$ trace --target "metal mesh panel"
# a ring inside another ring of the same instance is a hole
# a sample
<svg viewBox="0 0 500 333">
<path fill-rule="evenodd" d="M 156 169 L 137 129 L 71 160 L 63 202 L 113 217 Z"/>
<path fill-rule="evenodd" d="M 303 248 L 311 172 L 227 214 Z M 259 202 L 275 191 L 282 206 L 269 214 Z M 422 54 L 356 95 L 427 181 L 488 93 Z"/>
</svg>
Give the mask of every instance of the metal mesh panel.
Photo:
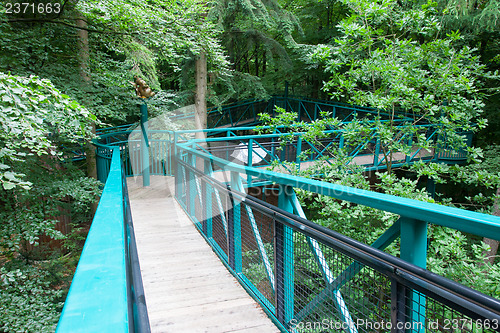
<svg viewBox="0 0 500 333">
<path fill-rule="evenodd" d="M 496 319 L 479 320 L 469 317 L 470 311 L 447 299 L 449 285 L 432 282 L 437 289 L 428 289 L 430 278 L 413 272 L 406 266 L 399 266 L 397 259 L 382 258 L 378 252 L 339 235 L 330 234 L 328 230 L 307 223 L 289 215 L 284 215 L 283 211 L 238 192 L 228 190 L 225 186 L 199 173 L 191 167 L 183 164 L 177 175 L 183 177 L 182 167 L 186 169 L 186 178 L 192 181 L 180 184 L 191 192 L 179 201 L 188 203 L 187 211 L 193 219 L 204 222 L 202 230 L 216 251 L 256 299 L 290 332 L 416 332 L 489 332 L 500 331 L 500 324 Z M 275 204 L 280 194 L 262 196 Z M 211 207 L 211 214 L 205 213 L 204 210 Z M 250 193 L 258 192 L 256 188 Z M 351 244 L 347 248 L 343 244 Z"/>
<path fill-rule="evenodd" d="M 252 283 L 269 302 L 274 303 L 274 246 L 272 228 L 272 219 L 268 216 L 262 218 L 264 214 L 259 214 L 258 222 L 251 207 L 242 203 L 241 206 L 241 226 L 242 248 L 242 270 L 247 279 Z"/>
<path fill-rule="evenodd" d="M 500 331 L 500 322 L 496 320 L 475 320 L 432 299 L 428 298 L 426 300 L 426 311 L 427 315 L 426 320 L 426 332 L 496 332 Z"/>
<path fill-rule="evenodd" d="M 221 250 L 224 252 L 227 257 L 228 254 L 228 238 L 227 213 L 229 204 L 228 203 L 229 199 L 226 192 L 213 187 L 211 204 L 212 208 L 212 236 L 214 240 Z"/>
<path fill-rule="evenodd" d="M 348 274 L 360 265 L 350 258 L 298 232 L 294 232 L 294 317 L 291 321 L 291 326 L 299 332 L 326 332 L 334 329 L 337 331 L 354 332 L 357 327 L 358 332 L 371 332 L 370 323 L 390 322 L 390 285 L 388 279 L 369 268 L 365 268 L 357 274 Z M 366 329 L 362 328 L 361 322 L 366 323 Z"/>
<path fill-rule="evenodd" d="M 205 199 L 201 196 L 205 197 L 205 192 L 204 194 L 202 183 L 199 178 L 195 175 L 194 174 L 192 181 L 192 190 L 194 190 L 193 194 L 194 196 L 194 208 L 196 220 L 201 223 L 205 218 L 204 214 L 205 214 L 203 210 L 206 209 L 205 206 Z"/>
</svg>

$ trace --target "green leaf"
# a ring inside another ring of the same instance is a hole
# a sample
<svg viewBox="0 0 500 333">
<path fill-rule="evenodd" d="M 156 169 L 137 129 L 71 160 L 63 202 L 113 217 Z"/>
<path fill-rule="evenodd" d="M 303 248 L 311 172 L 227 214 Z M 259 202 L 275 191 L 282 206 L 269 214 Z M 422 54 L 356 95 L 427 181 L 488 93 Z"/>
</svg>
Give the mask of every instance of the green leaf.
<svg viewBox="0 0 500 333">
<path fill-rule="evenodd" d="M 14 183 L 10 182 L 3 182 L 3 184 L 2 184 L 4 189 L 7 190 L 9 190 L 15 188 L 16 185 Z"/>
</svg>

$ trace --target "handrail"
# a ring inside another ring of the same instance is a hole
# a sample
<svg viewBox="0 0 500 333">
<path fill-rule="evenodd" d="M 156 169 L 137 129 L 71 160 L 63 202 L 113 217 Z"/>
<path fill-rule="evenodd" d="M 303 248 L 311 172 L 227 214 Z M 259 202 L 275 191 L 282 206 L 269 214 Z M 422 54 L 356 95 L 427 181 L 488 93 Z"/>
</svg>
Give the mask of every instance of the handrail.
<svg viewBox="0 0 500 333">
<path fill-rule="evenodd" d="M 311 118 L 303 103 L 309 103 L 313 104 L 316 111 L 316 106 L 324 106 L 346 110 L 351 110 L 351 112 L 344 121 L 353 113 L 359 112 L 367 114 L 377 114 L 389 118 L 387 113 L 383 111 L 378 111 L 374 108 L 354 105 L 333 101 L 327 101 L 298 96 L 288 96 L 274 95 L 267 99 L 250 99 L 224 105 L 220 107 L 212 107 L 207 110 L 207 119 L 218 118 L 210 123 L 216 126 L 227 126 L 228 124 L 224 123 L 222 124 L 224 116 L 229 114 L 234 110 L 246 107 L 252 107 L 252 116 L 245 118 L 242 116 L 249 110 L 247 110 L 235 121 L 231 115 L 229 123 L 232 127 L 236 126 L 240 123 L 247 125 L 246 120 L 254 119 L 254 124 L 259 122 L 257 114 L 258 110 L 254 109 L 252 105 L 268 103 L 263 110 L 259 110 L 259 112 L 265 111 L 274 113 L 274 109 L 277 103 L 288 103 L 293 102 L 299 104 L 298 109 L 293 111 L 297 112 L 299 116 L 305 111 L 311 121 L 321 116 L 316 112 Z M 95 133 L 99 136 L 110 133 L 114 133 L 126 130 L 135 125 L 133 124 L 127 124 L 125 125 L 97 129 Z M 187 114 L 177 115 L 171 115 L 171 119 L 185 119 L 194 117 L 194 111 Z M 411 119 L 402 115 L 400 120 Z M 273 108 L 272 111 L 268 108 Z"/>
<path fill-rule="evenodd" d="M 240 165 L 189 147 L 189 143 L 181 143 L 176 145 L 180 151 L 184 151 L 221 167 L 225 170 L 252 176 L 258 179 L 268 180 L 278 184 L 290 186 L 354 203 L 393 213 L 410 218 L 424 221 L 484 237 L 500 240 L 500 217 L 422 201 L 340 185 L 293 175 L 281 173 L 249 166 Z"/>
<path fill-rule="evenodd" d="M 188 130 L 175 131 L 165 130 L 149 130 L 148 135 L 152 145 L 151 150 L 150 173 L 154 175 L 172 175 L 172 159 L 174 142 L 187 141 L 195 143 L 201 141 L 190 138 L 184 138 L 183 135 L 202 132 L 207 134 L 206 142 L 225 141 L 262 140 L 266 138 L 273 141 L 272 148 L 278 148 L 279 144 L 276 140 L 284 135 L 294 137 L 294 143 L 287 143 L 286 147 L 292 145 L 297 146 L 287 152 L 281 152 L 282 162 L 286 160 L 296 162 L 299 169 L 303 162 L 308 162 L 324 157 L 326 163 L 331 163 L 328 159 L 332 152 L 326 149 L 336 143 L 342 148 L 345 144 L 342 131 L 337 129 L 326 130 L 325 135 L 335 135 L 324 139 L 330 142 L 325 146 L 316 147 L 316 143 L 302 140 L 303 132 L 284 132 L 294 130 L 283 126 L 272 127 L 263 125 L 259 130 L 274 130 L 274 133 L 259 135 L 242 135 L 238 136 L 236 131 L 242 131 L 255 130 L 255 127 L 244 127 L 220 129 Z M 94 140 L 94 144 L 98 147 L 98 163 L 105 164 L 101 169 L 106 169 L 107 162 L 111 157 L 108 151 L 110 145 L 120 146 L 121 151 L 124 156 L 126 175 L 130 176 L 133 170 L 142 170 L 138 155 L 132 152 L 127 153 L 128 140 L 127 136 L 135 131 L 130 130 L 103 134 L 98 140 Z M 365 160 L 363 164 L 367 170 L 379 170 L 387 167 L 386 156 L 382 155 L 381 143 L 375 134 L 375 128 L 369 129 L 370 135 L 363 140 L 360 144 L 349 151 L 350 163 L 358 156 L 372 156 L 372 162 Z M 410 155 L 401 156 L 396 154 L 391 166 L 396 167 L 410 164 L 418 160 L 437 161 L 442 159 L 447 163 L 453 163 L 465 161 L 466 154 L 461 152 L 448 156 L 436 151 L 421 152 L 422 148 L 415 148 Z M 432 129 L 432 133 L 427 136 L 426 140 L 435 140 L 436 129 L 432 125 L 416 125 L 417 129 L 426 130 Z M 309 148 L 310 152 L 304 160 L 299 155 L 305 151 L 304 147 Z M 396 127 L 404 132 L 404 124 Z M 157 134 L 162 135 L 160 139 L 154 139 Z M 164 134 L 170 135 L 167 139 L 163 138 Z M 102 175 L 98 179 L 103 180 Z M 138 148 L 134 148 L 135 153 Z M 139 129 L 135 132 L 140 133 Z"/>
<path fill-rule="evenodd" d="M 126 332 L 133 331 L 149 333 L 149 323 L 145 322 L 147 315 L 143 312 L 138 315 L 134 309 L 138 305 L 134 298 L 144 299 L 140 286 L 142 282 L 137 280 L 138 262 L 134 251 L 135 240 L 131 231 L 131 220 L 128 209 L 128 198 L 124 190 L 124 180 L 120 157 L 119 149 L 114 147 L 108 176 L 89 232 L 56 330 L 57 333 L 94 332 Z M 131 261 L 137 263 L 135 268 L 130 266 Z M 143 321 L 135 321 L 134 315 Z M 136 287 L 132 290 L 131 285 Z"/>
<path fill-rule="evenodd" d="M 230 197 L 242 202 L 258 212 L 272 216 L 275 221 L 292 228 L 296 231 L 313 238 L 330 247 L 337 249 L 363 265 L 371 267 L 387 275 L 396 280 L 403 281 L 408 286 L 437 298 L 442 301 L 449 301 L 449 305 L 475 318 L 487 318 L 498 321 L 500 330 L 500 300 L 481 293 L 463 285 L 443 277 L 384 252 L 376 248 L 350 238 L 340 233 L 312 222 L 259 199 L 238 191 L 227 186 L 210 177 L 194 167 L 177 158 L 177 163 L 191 172 L 200 180 L 218 190 L 216 191 L 230 193 Z M 497 228 L 500 229 L 500 218 L 495 217 L 498 223 Z M 196 217 L 187 212 L 190 217 L 196 221 Z M 365 192 L 370 191 L 359 190 Z"/>
<path fill-rule="evenodd" d="M 122 166 L 122 186 L 124 195 L 123 197 L 125 228 L 127 239 L 126 246 L 127 254 L 127 279 L 129 303 L 129 313 L 133 314 L 134 322 L 133 331 L 139 333 L 150 333 L 149 319 L 143 285 L 139 259 L 138 254 L 130 204 L 128 190 L 124 169 Z"/>
<path fill-rule="evenodd" d="M 388 304 L 381 300 L 384 309 L 378 319 L 378 326 L 389 320 L 384 328 L 400 332 L 404 328 L 423 333 L 426 329 L 439 330 L 447 327 L 457 315 L 467 323 L 459 327 L 472 331 L 484 323 L 494 330 L 500 329 L 500 300 L 491 297 L 425 270 L 426 234 L 427 222 L 500 240 L 500 217 L 343 186 L 236 164 L 214 156 L 201 149 L 190 147 L 194 142 L 176 143 L 176 199 L 232 273 L 258 302 L 284 332 L 295 332 L 296 328 L 311 322 L 311 318 L 330 318 L 327 322 L 317 319 L 320 328 L 342 329 L 351 333 L 357 333 L 359 329 L 370 331 L 366 325 L 373 325 L 373 312 L 380 306 L 367 300 L 372 310 L 347 292 L 351 289 L 376 300 L 380 293 L 387 293 Z M 401 216 L 371 247 L 309 221 L 300 215 L 301 209 L 294 196 L 294 187 L 397 214 Z M 271 182 L 279 186 L 278 208 L 242 193 L 243 187 L 241 175 Z M 323 275 L 324 282 L 307 282 L 307 286 L 317 291 L 311 294 L 301 289 L 302 281 L 295 278 L 294 274 L 302 274 L 308 253 L 319 267 L 307 267 L 313 275 L 308 279 L 319 279 Z M 380 251 L 399 237 L 401 238 L 401 259 Z M 272 221 L 273 237 L 260 235 L 267 229 L 257 226 L 255 219 L 257 215 Z M 230 174 L 230 186 L 220 183 L 212 175 L 215 166 Z M 381 290 L 364 289 L 372 279 L 381 284 Z M 251 254 L 256 246 L 259 256 Z M 226 230 L 221 234 L 221 220 Z M 204 171 L 196 168 L 204 164 Z"/>
</svg>

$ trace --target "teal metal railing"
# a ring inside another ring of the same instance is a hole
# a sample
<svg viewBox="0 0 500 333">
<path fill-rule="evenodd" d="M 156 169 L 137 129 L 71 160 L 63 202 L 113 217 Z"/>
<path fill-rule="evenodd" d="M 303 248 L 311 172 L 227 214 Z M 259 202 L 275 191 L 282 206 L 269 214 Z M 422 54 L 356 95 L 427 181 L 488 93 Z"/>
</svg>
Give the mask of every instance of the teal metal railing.
<svg viewBox="0 0 500 333">
<path fill-rule="evenodd" d="M 273 116 L 276 114 L 276 107 L 280 107 L 286 110 L 297 114 L 297 120 L 309 122 L 321 118 L 323 112 L 328 113 L 330 117 L 336 117 L 344 122 L 349 122 L 356 118 L 362 118 L 368 115 L 379 116 L 382 120 L 390 118 L 389 114 L 372 108 L 357 106 L 331 101 L 325 101 L 302 97 L 286 96 L 272 96 L 271 98 L 259 100 L 251 99 L 238 102 L 217 107 L 210 108 L 207 112 L 207 128 L 230 128 L 255 125 L 260 124 L 259 113 L 267 113 Z M 97 129 L 95 133 L 99 136 L 115 132 L 125 132 L 132 129 L 136 125 L 132 124 Z M 172 112 L 168 117 L 174 121 L 179 120 L 194 119 L 194 112 L 176 114 Z M 396 121 L 401 121 L 410 120 L 410 118 L 403 114 L 397 114 Z"/>
<path fill-rule="evenodd" d="M 361 118 L 370 115 L 376 115 L 383 119 L 389 119 L 390 115 L 382 111 L 371 108 L 358 106 L 331 101 L 325 101 L 302 97 L 288 96 L 273 96 L 269 99 L 265 100 L 247 100 L 223 106 L 220 108 L 213 108 L 208 111 L 207 122 L 207 128 L 237 127 L 255 125 L 260 123 L 258 113 L 267 113 L 275 116 L 277 106 L 287 111 L 297 113 L 297 121 L 304 121 L 309 122 L 321 118 L 323 113 L 327 113 L 332 117 L 336 117 L 345 122 L 351 121 L 356 117 Z M 410 120 L 407 116 L 401 113 L 396 116 L 397 121 Z M 183 118 L 194 117 L 194 114 L 182 115 Z"/>
<path fill-rule="evenodd" d="M 364 332 L 381 331 L 395 331 L 422 332 L 445 331 L 459 317 L 462 321 L 461 332 L 496 331 L 500 326 L 500 301 L 426 271 L 427 231 L 429 223 L 485 237 L 500 240 L 500 218 L 474 212 L 337 185 L 234 163 L 211 154 L 190 142 L 176 144 L 176 198 L 211 246 L 234 275 L 272 318 L 282 331 L 297 332 L 335 331 Z M 399 219 L 370 247 L 308 221 L 295 195 L 295 189 L 305 190 L 398 215 Z M 244 183 L 250 176 L 254 183 L 264 180 L 275 185 L 278 196 L 277 208 L 246 194 Z M 400 258 L 393 257 L 381 251 L 397 239 L 401 241 Z M 215 180 L 215 169 L 228 174 L 226 185 Z M 311 324 L 318 323 L 313 330 Z"/>
<path fill-rule="evenodd" d="M 434 325 L 438 328 L 429 331 L 439 331 L 445 328 L 444 323 L 458 317 L 474 320 L 500 320 L 500 301 L 425 271 L 428 224 L 434 224 L 500 240 L 500 218 L 331 184 L 262 169 L 274 162 L 295 162 L 299 168 L 305 163 L 322 158 L 327 164 L 334 147 L 346 148 L 352 158 L 369 157 L 370 161 L 364 168 L 381 169 L 386 164 L 374 129 L 367 131 L 363 140 L 347 148 L 342 131 L 332 129 L 325 132 L 326 136 L 313 142 L 306 140 L 303 133 L 275 127 L 273 134 L 246 135 L 256 127 L 228 127 L 243 123 L 241 119 L 251 120 L 257 110 L 245 103 L 239 112 L 227 116 L 228 120 L 217 123 L 218 128 L 205 130 L 208 140 L 194 140 L 194 131 L 148 131 L 147 146 L 130 131 L 106 133 L 96 142 L 99 178 L 103 180 L 112 168 L 112 151 L 120 152 L 126 176 L 135 175 L 147 165 L 151 174 L 176 176 L 176 199 L 230 270 L 263 307 L 281 330 L 290 332 L 315 331 L 306 327 L 306 323 L 329 320 L 334 329 L 350 332 L 368 331 L 360 323 L 387 322 L 394 326 L 412 324 L 410 331 L 421 332 Z M 399 215 L 399 219 L 370 247 L 307 221 L 295 195 L 295 189 L 302 189 Z M 439 161 L 444 157 L 448 164 L 465 160 L 465 152 L 432 151 L 425 153 L 416 148 L 392 161 L 397 165 L 409 164 L 418 160 Z M 308 107 L 306 101 L 286 98 L 280 101 L 285 108 L 295 109 L 299 119 L 309 118 L 333 105 L 314 101 Z M 266 190 L 278 190 L 278 203 L 275 207 L 246 195 L 244 189 L 263 185 Z M 401 260 L 380 251 L 397 239 L 401 241 Z M 437 140 L 439 130 L 430 125 L 419 125 L 429 141 Z M 337 114 L 343 112 L 347 122 L 360 110 L 347 106 L 335 106 Z M 401 134 L 400 140 L 414 141 L 412 135 Z M 149 158 L 144 161 L 141 149 L 149 149 Z M 472 323 L 464 331 L 475 331 L 479 325 Z M 289 136 L 285 145 L 279 142 L 285 136 Z M 223 184 L 215 179 L 226 179 Z M 378 331 L 391 330 L 379 327 Z"/>
<path fill-rule="evenodd" d="M 246 135 L 256 127 L 238 127 L 236 128 L 220 128 L 203 130 L 208 138 L 202 141 L 207 143 L 206 150 L 214 155 L 228 160 L 236 158 L 238 152 L 242 152 L 245 160 L 240 162 L 252 165 L 252 158 L 261 159 L 260 166 L 271 165 L 273 161 L 281 162 L 293 162 L 298 170 L 314 161 L 321 159 L 328 164 L 335 155 L 338 149 L 343 149 L 347 154 L 348 159 L 346 163 L 355 163 L 364 166 L 366 170 L 380 170 L 387 167 L 388 156 L 392 156 L 391 164 L 394 168 L 420 161 L 452 163 L 460 163 L 466 161 L 467 156 L 466 151 L 449 152 L 445 149 L 437 151 L 433 149 L 427 150 L 416 146 L 409 152 L 405 154 L 398 152 L 383 154 L 375 127 L 369 130 L 363 138 L 355 145 L 348 146 L 342 130 L 327 130 L 323 138 L 313 141 L 304 140 L 305 133 L 291 131 L 282 127 L 275 128 L 274 132 L 260 135 Z M 141 141 L 140 131 L 129 131 L 115 132 L 104 134 L 95 142 L 98 168 L 98 177 L 101 181 L 109 168 L 111 157 L 111 147 L 119 147 L 123 162 L 126 176 L 141 175 L 145 165 L 149 165 L 149 174 L 154 175 L 173 175 L 173 165 L 174 147 L 176 142 L 188 142 L 195 146 L 200 142 L 193 139 L 196 130 L 176 131 L 148 130 L 149 155 L 146 162 L 141 153 L 145 148 Z M 439 129 L 430 125 L 417 125 L 419 131 L 425 133 L 426 140 L 431 144 L 436 141 L 439 134 Z M 398 127 L 402 134 L 397 134 L 411 146 L 411 142 L 416 142 L 415 134 L 404 134 L 406 128 L 402 125 Z M 467 133 L 469 145 L 471 140 L 471 135 Z M 262 125 L 261 130 L 271 129 Z M 288 140 L 280 140 L 286 136 Z"/>
<path fill-rule="evenodd" d="M 224 106 L 220 109 L 211 109 L 208 113 L 208 129 L 204 131 L 212 145 L 210 152 L 225 150 L 219 144 L 225 144 L 226 160 L 236 150 L 248 149 L 248 155 L 256 156 L 260 153 L 254 151 L 254 147 L 267 157 L 268 162 L 272 160 L 283 162 L 295 162 L 298 169 L 305 163 L 322 159 L 329 164 L 329 158 L 336 154 L 332 147 L 346 148 L 347 144 L 343 132 L 335 129 L 326 130 L 327 137 L 311 143 L 303 139 L 304 133 L 293 133 L 292 129 L 277 127 L 273 133 L 262 135 L 258 138 L 241 137 L 242 133 L 256 131 L 255 125 L 260 123 L 258 113 L 275 114 L 277 106 L 297 114 L 297 120 L 308 122 L 321 118 L 323 112 L 339 119 L 345 124 L 354 120 L 376 115 L 383 122 L 393 118 L 379 110 L 329 101 L 323 101 L 299 97 L 273 96 L 267 100 L 248 100 Z M 146 144 L 141 142 L 141 130 L 133 130 L 134 124 L 122 126 L 99 130 L 100 137 L 95 142 L 97 149 L 98 170 L 108 170 L 111 157 L 109 146 L 118 146 L 122 155 L 126 176 L 138 175 L 148 171 L 152 175 L 173 175 L 172 146 L 179 140 L 191 140 L 196 130 L 171 132 L 173 131 L 148 130 Z M 368 170 L 384 169 L 389 163 L 396 167 L 410 164 L 418 160 L 450 163 L 463 163 L 466 159 L 467 155 L 465 150 L 454 151 L 442 146 L 439 151 L 431 150 L 427 151 L 416 146 L 411 152 L 404 154 L 397 152 L 391 153 L 382 147 L 375 127 L 366 131 L 359 143 L 346 149 L 351 162 L 361 164 Z M 394 121 L 400 125 L 394 127 L 400 132 L 395 134 L 398 140 L 407 142 L 410 147 L 416 140 L 416 133 L 405 133 L 405 122 L 412 120 L 401 112 Z M 436 142 L 439 138 L 439 128 L 431 124 L 421 124 L 411 127 L 424 134 L 427 142 Z M 293 138 L 286 145 L 279 145 L 279 141 L 285 133 Z M 194 113 L 174 115 L 172 119 L 185 119 L 194 117 Z M 472 133 L 464 133 L 467 137 L 467 145 L 471 145 Z M 140 152 L 150 152 L 146 159 Z M 249 145 L 244 140 L 248 140 L 253 143 Z M 263 126 L 261 130 L 270 129 Z"/>
<path fill-rule="evenodd" d="M 149 332 L 149 324 L 136 248 L 125 177 L 121 164 L 119 148 L 114 147 L 112 151 L 112 155 L 105 178 L 105 185 L 72 282 L 56 331 L 57 333 L 94 332 Z"/>
</svg>

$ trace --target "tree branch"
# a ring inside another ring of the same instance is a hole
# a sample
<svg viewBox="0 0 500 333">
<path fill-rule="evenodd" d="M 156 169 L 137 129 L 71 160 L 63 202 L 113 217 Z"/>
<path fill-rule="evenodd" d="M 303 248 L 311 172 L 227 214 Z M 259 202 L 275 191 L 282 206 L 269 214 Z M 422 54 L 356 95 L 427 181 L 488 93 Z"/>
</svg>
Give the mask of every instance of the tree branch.
<svg viewBox="0 0 500 333">
<path fill-rule="evenodd" d="M 84 30 L 90 32 L 98 33 L 102 34 L 105 33 L 110 34 L 108 33 L 119 35 L 134 35 L 139 33 L 119 32 L 111 30 L 99 30 L 86 27 L 79 27 L 78 25 L 72 24 L 62 21 L 51 19 L 29 18 L 13 18 L 8 20 L 9 23 L 16 22 L 31 22 L 50 23 L 59 24 L 80 30 Z"/>
</svg>

